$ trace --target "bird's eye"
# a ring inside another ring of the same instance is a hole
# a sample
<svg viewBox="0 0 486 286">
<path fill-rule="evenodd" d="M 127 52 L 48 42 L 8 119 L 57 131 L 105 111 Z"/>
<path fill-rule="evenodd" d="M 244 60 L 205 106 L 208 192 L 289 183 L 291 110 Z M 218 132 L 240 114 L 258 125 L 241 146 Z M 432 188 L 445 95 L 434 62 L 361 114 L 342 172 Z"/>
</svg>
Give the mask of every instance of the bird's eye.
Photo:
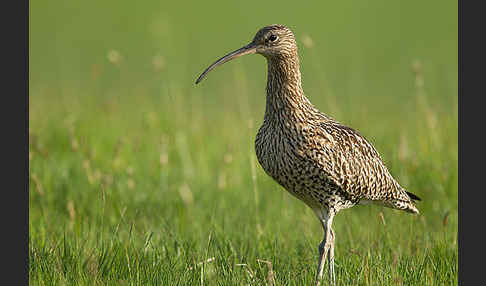
<svg viewBox="0 0 486 286">
<path fill-rule="evenodd" d="M 278 38 L 276 35 L 272 34 L 271 36 L 270 34 L 269 41 L 271 42 L 275 42 Z"/>
</svg>

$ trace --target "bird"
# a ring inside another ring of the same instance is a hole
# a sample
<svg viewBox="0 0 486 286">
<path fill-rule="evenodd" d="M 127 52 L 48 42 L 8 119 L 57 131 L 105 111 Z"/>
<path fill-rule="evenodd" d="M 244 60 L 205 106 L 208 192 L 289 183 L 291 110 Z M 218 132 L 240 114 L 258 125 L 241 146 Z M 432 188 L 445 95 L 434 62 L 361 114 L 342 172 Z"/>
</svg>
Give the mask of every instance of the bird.
<svg viewBox="0 0 486 286">
<path fill-rule="evenodd" d="M 335 286 L 334 255 L 335 233 L 332 227 L 333 219 L 339 211 L 358 205 L 371 203 L 415 214 L 420 214 L 415 202 L 421 200 L 418 196 L 404 189 L 392 176 L 374 146 L 356 130 L 341 123 L 320 111 L 313 105 L 303 92 L 297 44 L 294 34 L 289 27 L 279 24 L 274 24 L 260 28 L 250 43 L 222 57 L 209 66 L 196 80 L 197 85 L 214 68 L 236 58 L 250 54 L 259 54 L 265 57 L 267 62 L 266 102 L 263 122 L 256 135 L 254 147 L 258 161 L 264 171 L 288 192 L 311 208 L 322 225 L 324 236 L 318 248 L 319 254 L 315 285 L 320 285 L 327 256 L 329 284 Z"/>
</svg>

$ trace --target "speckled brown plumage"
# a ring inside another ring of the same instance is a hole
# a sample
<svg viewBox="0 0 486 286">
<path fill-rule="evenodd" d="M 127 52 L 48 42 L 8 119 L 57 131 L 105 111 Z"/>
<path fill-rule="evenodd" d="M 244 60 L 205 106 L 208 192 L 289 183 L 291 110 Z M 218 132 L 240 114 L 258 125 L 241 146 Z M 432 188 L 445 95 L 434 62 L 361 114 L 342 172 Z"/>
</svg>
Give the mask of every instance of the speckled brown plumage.
<svg viewBox="0 0 486 286">
<path fill-rule="evenodd" d="M 268 65 L 266 105 L 263 123 L 256 136 L 255 145 L 256 154 L 259 162 L 266 173 L 293 195 L 304 202 L 313 209 L 323 226 L 325 233 L 323 241 L 319 247 L 320 257 L 316 285 L 322 277 L 322 263 L 329 251 L 329 266 L 330 282 L 334 284 L 334 232 L 331 226 L 334 215 L 340 211 L 358 204 L 370 202 L 413 213 L 420 213 L 412 201 L 420 198 L 405 191 L 391 175 L 384 164 L 380 156 L 371 143 L 355 130 L 342 124 L 316 109 L 303 93 L 296 42 L 292 31 L 283 25 L 270 25 L 259 30 L 250 44 L 222 58 L 209 67 L 200 77 L 197 82 L 216 66 L 244 54 L 257 53 L 266 57 Z"/>
</svg>

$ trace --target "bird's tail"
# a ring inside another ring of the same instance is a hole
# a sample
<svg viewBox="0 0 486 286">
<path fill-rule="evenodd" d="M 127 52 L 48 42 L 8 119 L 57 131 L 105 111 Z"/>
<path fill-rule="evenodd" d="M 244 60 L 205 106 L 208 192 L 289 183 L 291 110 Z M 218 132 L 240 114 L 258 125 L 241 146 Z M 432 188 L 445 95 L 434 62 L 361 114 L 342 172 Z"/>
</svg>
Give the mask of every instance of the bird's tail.
<svg viewBox="0 0 486 286">
<path fill-rule="evenodd" d="M 413 203 L 408 203 L 410 204 L 406 207 L 408 208 L 402 209 L 405 211 L 411 213 L 418 214 L 420 213 L 418 209 Z"/>
<path fill-rule="evenodd" d="M 421 201 L 421 198 L 414 194 L 410 192 L 405 191 L 407 192 L 405 193 L 409 196 L 411 200 L 416 201 L 414 200 L 418 201 Z"/>
<path fill-rule="evenodd" d="M 421 198 L 411 192 L 405 191 L 406 195 L 407 195 L 406 198 L 400 199 L 398 199 L 394 201 L 392 201 L 393 208 L 399 209 L 411 213 L 418 214 L 420 213 L 418 209 L 415 204 L 415 201 L 421 201 Z"/>
<path fill-rule="evenodd" d="M 401 210 L 411 213 L 418 214 L 420 213 L 418 209 L 413 202 L 414 201 L 408 200 L 403 200 L 395 199 L 397 200 L 385 201 L 387 202 L 382 202 L 383 205 L 390 208 Z"/>
</svg>

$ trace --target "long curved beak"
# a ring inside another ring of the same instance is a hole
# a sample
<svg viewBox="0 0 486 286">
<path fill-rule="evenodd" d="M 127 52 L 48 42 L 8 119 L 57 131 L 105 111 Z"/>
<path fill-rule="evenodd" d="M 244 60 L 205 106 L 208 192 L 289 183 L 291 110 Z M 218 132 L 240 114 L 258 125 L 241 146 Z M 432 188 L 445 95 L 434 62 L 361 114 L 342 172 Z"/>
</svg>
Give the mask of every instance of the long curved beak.
<svg viewBox="0 0 486 286">
<path fill-rule="evenodd" d="M 256 46 L 253 42 L 249 44 L 224 56 L 216 61 L 212 64 L 200 75 L 196 81 L 197 85 L 206 75 L 208 73 L 216 67 L 225 63 L 231 60 L 244 55 L 257 53 L 256 52 Z"/>
</svg>

